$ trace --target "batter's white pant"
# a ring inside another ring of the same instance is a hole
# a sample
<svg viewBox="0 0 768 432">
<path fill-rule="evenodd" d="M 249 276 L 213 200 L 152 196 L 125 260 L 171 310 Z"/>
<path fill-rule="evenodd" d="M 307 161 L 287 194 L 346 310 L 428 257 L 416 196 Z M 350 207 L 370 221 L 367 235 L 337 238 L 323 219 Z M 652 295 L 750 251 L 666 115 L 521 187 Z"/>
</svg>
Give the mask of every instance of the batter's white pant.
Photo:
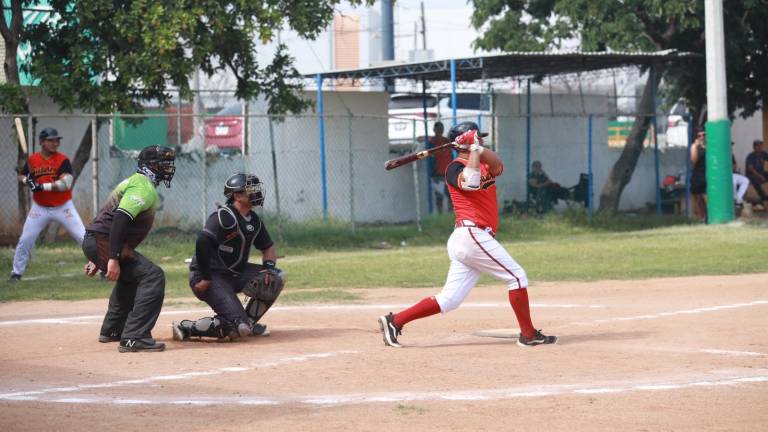
<svg viewBox="0 0 768 432">
<path fill-rule="evenodd" d="M 737 203 L 742 204 L 744 196 L 748 189 L 750 183 L 747 177 L 733 172 L 733 182 L 734 194 Z"/>
<path fill-rule="evenodd" d="M 442 313 L 455 309 L 461 304 L 483 273 L 487 274 L 505 282 L 509 290 L 528 287 L 527 275 L 520 265 L 516 262 L 494 237 L 484 230 L 476 227 L 457 227 L 452 234 L 447 243 L 448 254 L 451 262 L 446 282 L 441 292 L 435 296 Z"/>
<path fill-rule="evenodd" d="M 12 272 L 16 274 L 23 275 L 35 246 L 35 243 L 40 233 L 49 222 L 55 221 L 64 226 L 72 238 L 82 245 L 85 232 L 85 228 L 81 219 L 71 200 L 60 206 L 54 207 L 47 207 L 39 205 L 34 202 L 24 224 L 21 236 L 15 250 Z"/>
</svg>

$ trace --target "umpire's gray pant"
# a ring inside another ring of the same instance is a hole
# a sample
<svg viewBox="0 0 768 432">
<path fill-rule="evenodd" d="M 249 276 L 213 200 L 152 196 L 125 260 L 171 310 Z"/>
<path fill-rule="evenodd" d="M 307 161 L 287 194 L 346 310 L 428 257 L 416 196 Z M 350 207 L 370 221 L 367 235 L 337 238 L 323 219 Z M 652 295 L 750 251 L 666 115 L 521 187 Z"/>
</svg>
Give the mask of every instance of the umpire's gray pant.
<svg viewBox="0 0 768 432">
<path fill-rule="evenodd" d="M 120 276 L 113 289 L 111 294 L 107 311 L 101 329 L 100 335 L 121 334 L 121 339 L 152 339 L 151 330 L 155 325 L 160 313 L 164 297 L 165 283 L 165 276 L 163 270 L 141 254 L 134 251 L 135 259 L 120 262 Z M 83 251 L 89 260 L 96 263 L 101 262 L 95 236 L 89 232 L 85 235 L 83 243 Z"/>
</svg>

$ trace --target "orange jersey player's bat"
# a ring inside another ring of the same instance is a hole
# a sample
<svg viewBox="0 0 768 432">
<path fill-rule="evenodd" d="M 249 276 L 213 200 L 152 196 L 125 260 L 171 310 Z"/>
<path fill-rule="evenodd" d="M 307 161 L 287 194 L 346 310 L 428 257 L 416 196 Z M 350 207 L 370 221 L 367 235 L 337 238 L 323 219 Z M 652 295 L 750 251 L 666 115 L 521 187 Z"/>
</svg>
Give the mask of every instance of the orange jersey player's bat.
<svg viewBox="0 0 768 432">
<path fill-rule="evenodd" d="M 425 158 L 432 154 L 452 148 L 456 143 L 447 143 L 442 145 L 418 152 L 405 155 L 386 161 L 384 166 L 386 170 L 390 170 L 408 164 L 417 160 Z"/>
</svg>

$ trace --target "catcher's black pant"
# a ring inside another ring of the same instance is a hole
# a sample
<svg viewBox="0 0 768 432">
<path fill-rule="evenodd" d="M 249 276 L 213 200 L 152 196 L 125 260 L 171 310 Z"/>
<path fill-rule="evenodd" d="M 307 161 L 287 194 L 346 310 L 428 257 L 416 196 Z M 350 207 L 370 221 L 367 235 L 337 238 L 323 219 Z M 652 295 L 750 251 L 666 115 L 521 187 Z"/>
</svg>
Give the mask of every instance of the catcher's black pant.
<svg viewBox="0 0 768 432">
<path fill-rule="evenodd" d="M 121 334 L 121 339 L 150 339 L 152 329 L 155 325 L 160 313 L 164 297 L 165 283 L 165 275 L 161 268 L 139 253 L 134 251 L 132 260 L 120 262 L 120 276 L 113 289 L 111 294 L 107 311 L 101 329 L 101 335 Z M 82 247 L 87 258 L 91 261 L 97 263 L 100 258 L 95 236 L 87 232 Z"/>
<path fill-rule="evenodd" d="M 248 262 L 241 273 L 233 273 L 228 271 L 214 270 L 211 271 L 211 287 L 203 293 L 199 294 L 193 290 L 197 298 L 208 304 L 213 310 L 216 316 L 227 321 L 231 324 L 235 326 L 240 323 L 249 323 L 249 318 L 237 294 L 240 293 L 248 282 L 256 277 L 262 268 L 262 266 Z M 190 272 L 190 287 L 194 287 L 201 279 L 201 276 L 199 272 Z"/>
</svg>

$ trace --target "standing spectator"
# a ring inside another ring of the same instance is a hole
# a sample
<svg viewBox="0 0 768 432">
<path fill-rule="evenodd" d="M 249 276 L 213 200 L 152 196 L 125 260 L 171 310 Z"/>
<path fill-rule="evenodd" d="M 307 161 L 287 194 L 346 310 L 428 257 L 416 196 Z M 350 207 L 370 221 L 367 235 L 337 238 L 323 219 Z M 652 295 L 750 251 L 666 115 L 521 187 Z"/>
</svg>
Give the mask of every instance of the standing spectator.
<svg viewBox="0 0 768 432">
<path fill-rule="evenodd" d="M 446 168 L 452 159 L 451 151 L 443 151 L 432 155 L 430 162 L 430 171 L 432 174 L 432 186 L 438 213 L 443 213 L 443 202 L 447 200 L 448 206 L 448 210 L 451 210 L 450 197 L 447 186 L 444 180 Z M 444 129 L 444 125 L 439 121 L 434 124 L 433 130 L 435 135 L 429 139 L 429 143 L 427 144 L 427 148 L 431 148 L 446 144 L 450 141 L 443 135 Z"/>
<path fill-rule="evenodd" d="M 706 169 L 705 165 L 706 159 L 706 137 L 704 132 L 699 132 L 696 139 L 691 147 L 690 159 L 693 167 L 690 182 L 690 188 L 693 200 L 693 207 L 694 215 L 700 222 L 706 222 L 707 217 L 706 188 Z"/>
<path fill-rule="evenodd" d="M 138 157 L 138 169 L 135 173 L 118 184 L 88 228 L 81 248 L 89 261 L 85 273 L 91 277 L 99 270 L 105 273 L 106 279 L 116 282 L 110 297 L 98 340 L 102 343 L 119 342 L 118 352 L 163 351 L 166 345 L 151 337 L 151 332 L 160 314 L 164 297 L 166 279 L 162 269 L 135 250 L 151 231 L 158 202 L 157 186 L 162 182 L 169 188 L 175 172 L 175 152 L 168 147 L 148 146 L 141 151 Z"/>
<path fill-rule="evenodd" d="M 744 202 L 744 196 L 746 193 L 749 186 L 749 182 L 748 178 L 740 174 L 738 168 L 735 157 L 732 152 L 732 163 L 733 181 L 734 197 L 737 208 L 742 209 Z M 730 145 L 734 146 L 733 141 Z"/>
<path fill-rule="evenodd" d="M 23 227 L 21 236 L 15 250 L 10 281 L 20 281 L 25 271 L 39 234 L 49 222 L 54 221 L 64 226 L 70 235 L 78 244 L 82 244 L 85 231 L 83 223 L 72 201 L 72 189 L 74 180 L 72 166 L 67 156 L 57 151 L 62 138 L 54 128 L 44 128 L 39 134 L 40 151 L 32 154 L 18 176 L 18 180 L 27 184 L 32 192 L 33 202 Z"/>
<path fill-rule="evenodd" d="M 753 143 L 753 152 L 748 155 L 745 163 L 746 175 L 758 194 L 764 206 L 768 203 L 768 194 L 764 191 L 763 186 L 768 180 L 768 170 L 766 170 L 766 164 L 768 164 L 768 153 L 764 149 L 764 144 L 762 140 L 755 140 Z"/>
</svg>

